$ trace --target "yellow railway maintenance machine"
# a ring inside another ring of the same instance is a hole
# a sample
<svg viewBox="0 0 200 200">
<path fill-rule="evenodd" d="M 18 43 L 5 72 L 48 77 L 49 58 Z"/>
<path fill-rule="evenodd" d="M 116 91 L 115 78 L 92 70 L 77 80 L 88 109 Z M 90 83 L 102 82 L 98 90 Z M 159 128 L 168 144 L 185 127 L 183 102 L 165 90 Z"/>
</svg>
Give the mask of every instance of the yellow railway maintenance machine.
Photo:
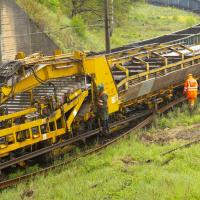
<svg viewBox="0 0 200 200">
<path fill-rule="evenodd" d="M 90 55 L 78 51 L 73 54 L 63 54 L 56 52 L 54 56 L 44 56 L 39 53 L 26 57 L 21 52 L 16 56 L 16 60 L 6 64 L 1 67 L 1 97 L 0 95 L 1 110 L 6 111 L 1 113 L 0 120 L 0 155 L 1 161 L 7 160 L 16 153 L 30 152 L 39 148 L 41 144 L 50 144 L 59 142 L 66 138 L 73 136 L 72 132 L 80 131 L 82 124 L 86 124 L 90 117 L 96 114 L 92 114 L 96 104 L 96 88 L 98 84 L 103 83 L 109 98 L 108 101 L 109 114 L 117 118 L 119 113 L 125 114 L 127 109 L 133 109 L 140 105 L 151 106 L 165 101 L 177 93 L 179 87 L 183 85 L 184 80 L 188 73 L 192 73 L 197 79 L 200 75 L 200 54 L 198 54 L 200 47 L 196 46 L 189 47 L 178 44 L 166 46 L 164 45 L 152 45 L 125 50 L 107 55 Z M 47 95 L 55 97 L 55 104 L 54 108 L 48 116 L 41 115 L 42 106 L 36 106 L 33 102 L 37 99 L 43 98 Z M 67 96 L 67 100 L 62 101 L 63 96 Z M 88 127 L 83 127 L 85 132 Z"/>
</svg>

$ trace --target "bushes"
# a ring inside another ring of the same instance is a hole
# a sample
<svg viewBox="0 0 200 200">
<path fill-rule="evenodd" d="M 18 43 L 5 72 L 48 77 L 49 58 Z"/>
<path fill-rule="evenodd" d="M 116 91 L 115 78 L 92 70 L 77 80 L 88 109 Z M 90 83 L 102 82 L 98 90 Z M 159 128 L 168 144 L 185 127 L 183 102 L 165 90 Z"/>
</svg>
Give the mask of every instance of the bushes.
<svg viewBox="0 0 200 200">
<path fill-rule="evenodd" d="M 101 45 L 97 45 L 97 41 L 99 41 L 96 35 L 91 34 L 87 29 L 87 27 L 82 17 L 83 16 L 78 15 L 71 19 L 66 16 L 58 9 L 56 13 L 50 10 L 45 6 L 42 4 L 38 3 L 34 0 L 17 0 L 18 4 L 28 13 L 31 19 L 41 27 L 43 31 L 47 31 L 49 33 L 48 34 L 61 49 L 66 52 L 79 49 L 80 50 L 91 50 L 98 49 L 96 48 L 102 49 L 102 42 Z"/>
<path fill-rule="evenodd" d="M 42 4 L 46 6 L 52 10 L 52 11 L 57 12 L 55 11 L 59 8 L 60 4 L 59 0 L 35 0 Z"/>
</svg>

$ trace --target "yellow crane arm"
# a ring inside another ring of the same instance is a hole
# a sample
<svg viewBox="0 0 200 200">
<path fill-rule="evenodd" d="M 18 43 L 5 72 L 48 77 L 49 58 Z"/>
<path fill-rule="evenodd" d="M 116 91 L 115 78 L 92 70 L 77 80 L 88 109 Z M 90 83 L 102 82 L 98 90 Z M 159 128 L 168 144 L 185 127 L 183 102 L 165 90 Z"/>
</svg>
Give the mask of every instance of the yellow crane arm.
<svg viewBox="0 0 200 200">
<path fill-rule="evenodd" d="M 37 111 L 37 109 L 35 108 L 30 108 L 17 112 L 14 113 L 1 116 L 0 117 L 0 121 L 3 121 L 15 118 L 20 117 L 24 115 L 26 115 Z"/>
<path fill-rule="evenodd" d="M 10 94 L 12 93 L 12 96 L 23 92 L 28 91 L 42 84 L 42 82 L 45 82 L 51 79 L 54 79 L 63 77 L 67 77 L 79 74 L 82 72 L 81 67 L 79 64 L 72 64 L 68 65 L 65 63 L 61 63 L 63 64 L 55 65 L 45 65 L 40 68 L 39 69 L 26 77 L 26 76 L 21 78 L 13 87 L 13 88 L 10 86 L 3 86 L 1 89 L 1 103 L 3 103 L 8 99 Z"/>
<path fill-rule="evenodd" d="M 94 85 L 103 84 L 105 85 L 105 90 L 108 95 L 108 101 L 109 113 L 113 113 L 119 109 L 118 98 L 118 92 L 111 71 L 109 64 L 105 56 L 101 55 L 97 56 L 87 56 L 80 52 L 75 52 L 74 56 L 65 60 L 57 60 L 51 63 L 41 63 L 38 60 L 37 66 L 34 71 L 30 69 L 32 65 L 26 65 L 24 61 L 24 68 L 31 71 L 23 76 L 12 86 L 7 85 L 0 88 L 0 94 L 1 92 L 0 100 L 0 104 L 2 104 L 8 100 L 11 97 L 23 92 L 30 91 L 44 82 L 47 82 L 48 80 L 79 75 L 87 75 L 91 76 L 94 83 Z M 37 62 L 33 62 L 34 64 Z"/>
</svg>

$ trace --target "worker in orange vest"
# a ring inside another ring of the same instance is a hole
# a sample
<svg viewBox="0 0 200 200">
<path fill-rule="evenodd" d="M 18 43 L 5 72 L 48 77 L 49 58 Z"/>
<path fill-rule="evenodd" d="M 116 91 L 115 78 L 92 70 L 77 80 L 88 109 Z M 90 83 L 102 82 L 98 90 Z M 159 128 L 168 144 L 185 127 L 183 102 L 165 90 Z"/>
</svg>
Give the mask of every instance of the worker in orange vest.
<svg viewBox="0 0 200 200">
<path fill-rule="evenodd" d="M 194 108 L 195 103 L 197 98 L 198 88 L 198 84 L 196 80 L 194 79 L 192 74 L 188 74 L 188 77 L 184 84 L 184 90 L 183 94 L 186 94 L 187 96 L 189 107 L 189 108 L 191 112 Z"/>
</svg>

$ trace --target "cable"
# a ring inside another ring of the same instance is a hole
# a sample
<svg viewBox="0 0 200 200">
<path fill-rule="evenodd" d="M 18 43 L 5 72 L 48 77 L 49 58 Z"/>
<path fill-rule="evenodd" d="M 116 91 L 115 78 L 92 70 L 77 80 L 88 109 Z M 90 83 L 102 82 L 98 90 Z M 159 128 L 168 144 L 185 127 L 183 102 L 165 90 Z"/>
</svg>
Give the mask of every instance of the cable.
<svg viewBox="0 0 200 200">
<path fill-rule="evenodd" d="M 38 74 L 35 73 L 35 69 L 34 71 L 33 67 L 30 68 L 33 73 L 34 76 L 37 81 L 43 85 L 47 84 L 46 83 L 46 82 L 36 75 Z M 48 82 L 49 86 L 53 86 L 54 93 L 54 97 L 57 103 L 57 89 L 55 85 L 56 84 L 54 84 L 50 81 Z"/>
<path fill-rule="evenodd" d="M 1 39 L 15 37 L 19 37 L 31 35 L 44 34 L 46 34 L 55 33 L 65 29 L 78 29 L 82 27 L 79 26 L 64 26 L 66 27 L 62 27 L 55 31 L 44 31 L 34 32 L 26 34 L 16 35 L 4 36 L 0 36 Z M 105 25 L 101 24 L 98 24 L 94 25 L 89 25 L 86 27 L 102 27 Z"/>
<path fill-rule="evenodd" d="M 4 101 L 5 102 L 1 102 L 0 105 L 1 106 L 11 97 L 13 96 L 15 90 L 14 81 L 14 75 L 12 75 L 12 80 L 11 91 L 10 92 Z"/>
<path fill-rule="evenodd" d="M 15 76 L 14 76 L 19 70 L 22 65 L 23 64 L 19 61 L 10 61 L 12 62 L 8 62 L 0 66 L 0 69 L 1 73 L 0 77 L 4 78 L 3 79 L 4 85 L 6 81 L 7 82 L 9 78 L 12 78 L 11 86 L 11 90 L 10 93 L 9 93 L 4 101 L 5 102 L 0 103 L 0 106 L 6 102 L 9 98 L 13 96 L 15 89 L 15 85 L 14 80 Z M 8 73 L 3 73 L 5 71 Z M 1 84 L 3 84 L 2 82 Z"/>
</svg>

